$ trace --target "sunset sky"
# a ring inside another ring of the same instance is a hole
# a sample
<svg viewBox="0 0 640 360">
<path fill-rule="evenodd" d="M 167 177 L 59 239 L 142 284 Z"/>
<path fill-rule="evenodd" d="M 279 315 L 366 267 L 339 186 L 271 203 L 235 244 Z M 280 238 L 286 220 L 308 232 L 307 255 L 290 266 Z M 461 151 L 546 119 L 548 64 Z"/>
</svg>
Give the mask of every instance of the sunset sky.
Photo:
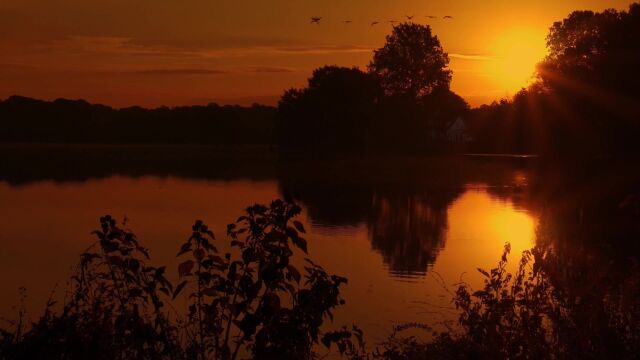
<svg viewBox="0 0 640 360">
<path fill-rule="evenodd" d="M 430 24 L 450 57 L 453 74 L 452 89 L 473 105 L 479 105 L 511 94 L 526 83 L 537 61 L 544 56 L 544 37 L 550 25 L 576 9 L 602 10 L 606 8 L 626 9 L 632 1 L 618 0 L 463 1 L 427 0 L 234 0 L 0 0 L 0 99 L 15 94 L 46 99 L 81 98 L 118 107 L 133 105 L 151 106 L 205 104 L 211 102 L 248 104 L 254 102 L 274 104 L 285 88 L 302 86 L 314 68 L 328 64 L 365 67 L 371 57 L 371 50 L 381 46 L 391 29 L 390 20 L 402 21 L 412 14 L 414 22 Z M 311 25 L 309 19 L 313 16 L 322 17 L 320 25 Z M 453 15 L 453 20 L 442 20 L 443 15 Z M 371 21 L 379 21 L 380 25 L 370 26 Z M 430 20 L 426 15 L 438 16 Z"/>
</svg>

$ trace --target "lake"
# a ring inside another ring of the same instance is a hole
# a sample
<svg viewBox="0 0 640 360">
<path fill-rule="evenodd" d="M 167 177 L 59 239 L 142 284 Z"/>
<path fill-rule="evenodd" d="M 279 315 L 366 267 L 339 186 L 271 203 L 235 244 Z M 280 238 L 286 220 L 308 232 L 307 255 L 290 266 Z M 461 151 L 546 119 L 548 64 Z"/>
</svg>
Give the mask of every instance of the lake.
<svg viewBox="0 0 640 360">
<path fill-rule="evenodd" d="M 343 293 L 347 303 L 335 313 L 335 326 L 358 324 L 372 343 L 381 340 L 391 333 L 393 326 L 408 322 L 423 322 L 440 330 L 455 323 L 456 312 L 450 299 L 457 283 L 464 281 L 479 289 L 483 279 L 477 268 L 489 269 L 497 264 L 506 242 L 512 245 L 510 269 L 514 269 L 522 252 L 536 245 L 551 246 L 578 265 L 586 253 L 589 267 L 598 262 L 609 263 L 628 248 L 603 238 L 619 239 L 638 229 L 631 221 L 623 229 L 609 230 L 610 208 L 623 209 L 619 206 L 637 187 L 635 168 L 625 172 L 605 171 L 595 174 L 587 167 L 555 166 L 534 158 L 380 156 L 319 159 L 295 158 L 281 161 L 268 149 L 225 150 L 202 147 L 6 146 L 2 149 L 0 175 L 0 270 L 4 295 L 0 300 L 0 315 L 11 319 L 19 302 L 18 287 L 27 287 L 26 305 L 32 320 L 38 317 L 53 290 L 55 298 L 62 299 L 71 269 L 80 255 L 94 240 L 90 232 L 99 227 L 98 218 L 108 213 L 126 223 L 150 251 L 154 264 L 169 264 L 171 279 L 177 280 L 176 254 L 180 244 L 189 236 L 192 222 L 202 218 L 216 233 L 219 243 L 225 243 L 226 224 L 234 221 L 249 204 L 270 202 L 286 193 L 296 196 L 303 207 L 302 221 L 308 230 L 309 256 L 329 271 L 349 278 Z"/>
</svg>

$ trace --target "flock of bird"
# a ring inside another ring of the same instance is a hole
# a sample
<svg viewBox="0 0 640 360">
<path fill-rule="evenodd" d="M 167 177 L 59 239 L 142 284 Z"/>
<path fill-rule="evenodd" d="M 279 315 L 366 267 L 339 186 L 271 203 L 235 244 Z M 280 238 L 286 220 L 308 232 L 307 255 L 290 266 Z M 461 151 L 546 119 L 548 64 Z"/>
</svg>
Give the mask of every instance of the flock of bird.
<svg viewBox="0 0 640 360">
<path fill-rule="evenodd" d="M 322 17 L 312 17 L 311 16 L 310 21 L 311 24 L 320 25 L 320 23 L 322 19 Z M 441 18 L 444 20 L 453 20 L 453 16 L 447 15 L 446 15 Z M 415 17 L 414 15 L 407 15 L 406 18 L 408 21 L 412 21 Z M 374 21 L 370 23 L 370 26 L 374 26 L 380 24 L 380 22 L 378 21 Z M 436 19 L 439 17 L 432 15 L 427 15 L 426 17 L 430 19 Z M 350 20 L 344 20 L 343 23 L 348 24 L 350 24 L 354 21 Z M 394 24 L 398 23 L 400 21 L 393 20 L 389 20 L 389 23 Z"/>
</svg>

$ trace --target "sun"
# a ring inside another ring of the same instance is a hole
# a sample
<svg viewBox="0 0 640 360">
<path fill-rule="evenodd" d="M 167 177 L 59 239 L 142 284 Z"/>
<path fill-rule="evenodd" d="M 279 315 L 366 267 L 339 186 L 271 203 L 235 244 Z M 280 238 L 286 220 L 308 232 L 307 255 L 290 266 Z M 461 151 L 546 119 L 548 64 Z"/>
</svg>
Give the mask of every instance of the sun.
<svg viewBox="0 0 640 360">
<path fill-rule="evenodd" d="M 545 31 L 529 28 L 515 28 L 501 33 L 492 43 L 490 50 L 490 57 L 486 62 L 486 72 L 499 90 L 509 94 L 517 92 L 520 88 L 525 87 L 532 81 L 535 73 L 535 66 L 543 59 L 546 54 Z"/>
</svg>

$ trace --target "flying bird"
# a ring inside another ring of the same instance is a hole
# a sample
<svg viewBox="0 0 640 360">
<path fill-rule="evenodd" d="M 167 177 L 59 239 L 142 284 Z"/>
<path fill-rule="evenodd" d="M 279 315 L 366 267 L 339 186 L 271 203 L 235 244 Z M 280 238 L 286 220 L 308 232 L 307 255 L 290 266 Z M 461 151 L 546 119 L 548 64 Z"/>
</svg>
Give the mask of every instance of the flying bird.
<svg viewBox="0 0 640 360">
<path fill-rule="evenodd" d="M 453 17 L 449 15 L 447 15 L 442 18 L 444 19 L 453 19 Z"/>
<path fill-rule="evenodd" d="M 375 21 L 371 23 L 371 26 L 374 26 L 380 23 L 377 21 Z"/>
<path fill-rule="evenodd" d="M 349 24 L 352 23 L 352 20 L 347 20 L 343 21 L 345 24 Z"/>
<path fill-rule="evenodd" d="M 431 15 L 427 15 L 427 18 L 431 19 L 435 19 L 438 17 Z"/>
<path fill-rule="evenodd" d="M 320 24 L 320 20 L 323 18 L 319 17 L 311 17 L 311 24 L 315 24 L 318 25 Z"/>
<path fill-rule="evenodd" d="M 407 14 L 406 18 L 409 20 L 412 20 L 414 17 L 414 15 L 408 16 Z"/>
</svg>

